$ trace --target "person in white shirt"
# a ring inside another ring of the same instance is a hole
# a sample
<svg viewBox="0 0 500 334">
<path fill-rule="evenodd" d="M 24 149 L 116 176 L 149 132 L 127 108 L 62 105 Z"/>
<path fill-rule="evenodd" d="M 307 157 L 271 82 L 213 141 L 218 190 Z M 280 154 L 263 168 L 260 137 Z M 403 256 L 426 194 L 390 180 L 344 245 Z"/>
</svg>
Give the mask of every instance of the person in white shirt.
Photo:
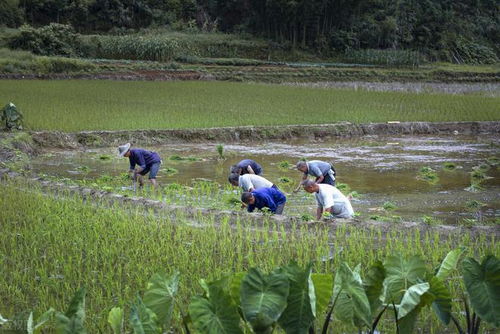
<svg viewBox="0 0 500 334">
<path fill-rule="evenodd" d="M 244 192 L 251 192 L 258 189 L 265 188 L 274 188 L 278 189 L 277 186 L 263 177 L 255 174 L 250 174 L 240 175 L 235 173 L 231 173 L 228 179 L 230 183 L 234 186 L 242 188 Z"/>
<path fill-rule="evenodd" d="M 353 218 L 354 212 L 349 199 L 336 188 L 328 184 L 319 184 L 311 180 L 307 180 L 303 182 L 304 190 L 309 193 L 314 193 L 318 205 L 316 217 L 319 221 L 322 217 L 324 212 L 329 212 L 333 218 Z"/>
</svg>

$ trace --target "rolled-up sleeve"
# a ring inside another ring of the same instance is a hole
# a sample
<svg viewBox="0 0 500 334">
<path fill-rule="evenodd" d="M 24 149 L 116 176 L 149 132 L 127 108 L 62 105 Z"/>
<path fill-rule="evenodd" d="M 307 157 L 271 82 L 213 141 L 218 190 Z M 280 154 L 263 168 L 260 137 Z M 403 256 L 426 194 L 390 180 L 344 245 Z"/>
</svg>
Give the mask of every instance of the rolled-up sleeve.
<svg viewBox="0 0 500 334">
<path fill-rule="evenodd" d="M 314 165 L 315 166 L 310 166 L 309 171 L 309 173 L 313 176 L 319 177 L 323 175 L 323 174 L 318 166 Z"/>
</svg>

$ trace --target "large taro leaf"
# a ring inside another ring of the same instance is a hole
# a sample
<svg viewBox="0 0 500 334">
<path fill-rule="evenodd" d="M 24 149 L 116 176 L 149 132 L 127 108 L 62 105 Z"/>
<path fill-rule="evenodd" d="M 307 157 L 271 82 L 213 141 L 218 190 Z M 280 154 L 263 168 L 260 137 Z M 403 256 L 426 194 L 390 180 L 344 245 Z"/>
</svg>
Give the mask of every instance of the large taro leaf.
<svg viewBox="0 0 500 334">
<path fill-rule="evenodd" d="M 380 307 L 382 303 L 380 299 L 381 294 L 383 290 L 383 283 L 386 275 L 384 267 L 382 261 L 376 261 L 369 269 L 364 281 L 364 288 L 369 301 L 372 315 L 375 315 L 376 311 Z"/>
<path fill-rule="evenodd" d="M 398 321 L 399 333 L 402 334 L 408 334 L 413 333 L 418 316 L 420 314 L 421 308 L 422 307 L 418 306 L 414 309 L 404 317 L 402 318 Z"/>
<path fill-rule="evenodd" d="M 315 274 L 317 273 L 311 275 L 314 286 L 316 297 L 316 315 L 320 315 L 325 311 L 331 300 L 333 292 L 333 275 L 329 274 Z"/>
<path fill-rule="evenodd" d="M 405 259 L 400 256 L 389 256 L 384 263 L 384 267 L 386 271 L 386 276 L 383 285 L 384 289 L 383 294 L 383 299 L 386 304 L 390 304 L 393 303 L 398 304 L 407 288 L 417 283 L 424 278 L 426 270 L 424 261 L 419 256 L 415 256 Z"/>
<path fill-rule="evenodd" d="M 364 325 L 371 326 L 371 312 L 369 300 L 363 287 L 363 283 L 359 274 L 359 267 L 352 271 L 346 263 L 341 263 L 335 279 L 334 287 L 333 298 L 338 300 L 335 312 L 335 316 L 340 320 L 346 323 L 361 327 Z"/>
<path fill-rule="evenodd" d="M 289 292 L 287 300 L 287 305 L 285 310 L 282 314 L 278 321 L 279 325 L 284 329 L 286 333 L 307 333 L 315 319 L 316 313 L 316 299 L 314 287 L 311 277 L 311 271 L 312 265 L 308 265 L 305 271 L 296 264 L 293 262 L 283 268 L 283 272 L 287 275 L 289 282 Z"/>
<path fill-rule="evenodd" d="M 450 324 L 451 316 L 452 302 L 451 295 L 448 289 L 442 280 L 435 276 L 429 280 L 430 286 L 429 293 L 432 298 L 432 307 L 439 319 L 446 325 Z"/>
<path fill-rule="evenodd" d="M 271 326 L 277 321 L 286 307 L 287 303 L 287 299 L 289 292 L 289 282 L 286 275 L 279 272 L 275 272 L 265 275 L 255 268 L 252 268 L 244 278 L 241 285 L 241 306 L 245 319 L 249 322 L 256 333 L 264 333 L 270 330 Z"/>
<path fill-rule="evenodd" d="M 169 329 L 174 306 L 175 299 L 178 289 L 180 273 L 176 272 L 169 277 L 158 274 L 153 275 L 148 283 L 147 290 L 145 291 L 143 300 L 146 307 L 153 311 L 157 315 L 158 323 L 165 329 Z"/>
<path fill-rule="evenodd" d="M 420 283 L 413 285 L 406 290 L 404 294 L 400 304 L 396 305 L 398 317 L 398 320 L 404 317 L 416 308 L 420 304 L 421 300 L 421 296 L 425 293 L 430 289 L 430 284 L 426 282 L 424 283 Z"/>
<path fill-rule="evenodd" d="M 436 275 L 436 277 L 442 280 L 444 280 L 448 277 L 451 272 L 457 268 L 458 263 L 461 256 L 465 251 L 465 248 L 458 248 L 449 252 L 444 259 L 441 264 Z"/>
<path fill-rule="evenodd" d="M 113 307 L 110 311 L 108 315 L 108 322 L 110 325 L 114 334 L 119 334 L 122 332 L 123 324 L 123 317 L 124 313 L 122 308 L 118 307 Z"/>
<path fill-rule="evenodd" d="M 59 334 L 85 334 L 86 332 L 84 325 L 85 315 L 85 296 L 86 292 L 85 288 L 80 288 L 75 294 L 70 304 L 66 313 L 57 312 L 56 317 L 56 332 Z"/>
<path fill-rule="evenodd" d="M 229 288 L 230 290 L 230 294 L 236 306 L 239 307 L 241 306 L 240 294 L 242 281 L 246 275 L 246 272 L 240 272 L 233 275 L 231 281 Z"/>
<path fill-rule="evenodd" d="M 221 286 L 208 284 L 209 294 L 209 298 L 199 297 L 194 297 L 189 306 L 189 315 L 196 329 L 201 333 L 215 334 L 232 333 L 243 333 L 239 325 L 240 319 L 237 308 L 228 292 L 224 290 Z"/>
<path fill-rule="evenodd" d="M 39 317 L 35 323 L 33 318 L 33 314 L 31 311 L 27 324 L 27 332 L 28 334 L 32 334 L 40 332 L 44 325 L 48 323 L 55 312 L 56 311 L 52 307 L 48 310 Z"/>
<path fill-rule="evenodd" d="M 130 320 L 130 324 L 133 330 L 134 334 L 156 334 L 160 332 L 160 329 L 157 324 L 157 316 L 153 311 L 146 307 L 141 298 L 138 295 L 136 301 L 131 307 Z"/>
<path fill-rule="evenodd" d="M 462 263 L 463 278 L 470 301 L 472 307 L 478 316 L 483 320 L 496 327 L 500 327 L 500 261 L 494 255 L 489 255 L 482 260 L 484 261 L 480 264 L 472 258 L 466 258 Z"/>
</svg>

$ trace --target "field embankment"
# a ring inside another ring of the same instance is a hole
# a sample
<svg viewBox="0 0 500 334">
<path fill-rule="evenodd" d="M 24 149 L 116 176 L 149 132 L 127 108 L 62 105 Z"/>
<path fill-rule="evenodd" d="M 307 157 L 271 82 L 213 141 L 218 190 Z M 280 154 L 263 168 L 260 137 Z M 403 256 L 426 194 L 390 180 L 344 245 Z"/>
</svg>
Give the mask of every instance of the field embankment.
<svg viewBox="0 0 500 334">
<path fill-rule="evenodd" d="M 331 124 L 305 125 L 225 127 L 215 128 L 147 130 L 95 131 L 85 131 L 70 133 L 55 131 L 37 131 L 31 132 L 31 137 L 34 142 L 41 147 L 48 148 L 107 147 L 120 145 L 125 142 L 131 142 L 135 145 L 162 145 L 179 142 L 222 142 L 274 140 L 305 138 L 313 140 L 318 140 L 335 137 L 359 137 L 367 135 L 414 135 L 447 134 L 475 135 L 486 134 L 500 134 L 500 122 L 495 120 L 490 122 L 417 122 L 356 124 L 347 122 L 343 122 Z"/>
</svg>

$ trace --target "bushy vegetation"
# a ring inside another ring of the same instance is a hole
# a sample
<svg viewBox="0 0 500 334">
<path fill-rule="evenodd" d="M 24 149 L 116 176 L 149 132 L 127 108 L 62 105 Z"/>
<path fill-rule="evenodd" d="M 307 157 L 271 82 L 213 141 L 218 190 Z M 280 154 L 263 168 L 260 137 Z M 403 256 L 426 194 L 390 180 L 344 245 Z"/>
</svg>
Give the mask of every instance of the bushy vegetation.
<svg viewBox="0 0 500 334">
<path fill-rule="evenodd" d="M 322 57 L 338 56 L 348 50 L 381 49 L 390 54 L 402 50 L 418 51 L 431 60 L 441 60 L 459 63 L 490 63 L 498 61 L 500 28 L 498 6 L 494 0 L 474 2 L 467 1 L 431 0 L 418 1 L 410 0 L 393 1 L 377 0 L 347 1 L 319 0 L 279 1 L 215 0 L 211 1 L 191 0 L 169 0 L 165 1 L 137 0 L 117 0 L 112 2 L 68 0 L 42 0 L 26 1 L 8 0 L 0 8 L 6 25 L 16 27 L 22 22 L 36 26 L 57 22 L 72 25 L 80 33 L 104 32 L 120 35 L 129 34 L 141 29 L 167 28 L 171 30 L 189 32 L 221 32 L 265 38 L 278 48 L 311 50 Z M 394 57 L 378 54 L 362 58 L 385 62 Z M 400 62 L 407 57 L 399 55 L 395 58 Z M 415 58 L 411 56 L 406 65 L 411 65 Z"/>
<path fill-rule="evenodd" d="M 90 72 L 96 70 L 96 66 L 91 62 L 79 59 L 60 57 L 37 56 L 27 51 L 14 51 L 4 48 L 0 48 L 0 73 L 13 73 L 44 74 L 61 73 Z"/>
<path fill-rule="evenodd" d="M 10 274 L 0 276 L 1 315 L 24 328 L 31 311 L 34 324 L 38 323 L 41 314 L 52 307 L 57 310 L 65 310 L 70 296 L 83 285 L 87 289 L 85 326 L 92 332 L 108 331 L 108 312 L 115 306 L 128 310 L 130 304 L 138 306 L 136 292 L 146 290 L 142 300 L 149 306 L 154 293 L 147 292 L 162 280 L 157 276 L 147 285 L 148 279 L 156 272 L 172 273 L 178 269 L 180 276 L 172 325 L 180 330 L 182 319 L 180 311 L 186 312 L 185 306 L 204 298 L 215 298 L 214 290 L 203 290 L 215 280 L 257 267 L 266 274 L 279 266 L 284 267 L 293 259 L 303 268 L 312 261 L 315 274 L 340 273 L 342 267 L 368 284 L 372 266 L 392 255 L 383 265 L 387 270 L 387 279 L 394 283 L 399 282 L 391 266 L 408 266 L 415 275 L 407 277 L 409 285 L 430 283 L 432 287 L 437 286 L 427 273 L 447 277 L 456 265 L 457 253 L 450 259 L 445 255 L 458 246 L 467 247 L 466 256 L 482 257 L 488 254 L 498 255 L 500 250 L 494 237 L 482 236 L 472 240 L 468 235 L 443 239 L 437 234 L 421 234 L 405 231 L 388 233 L 386 241 L 374 246 L 373 240 L 381 238 L 376 230 L 362 232 L 354 228 L 338 229 L 333 244 L 327 230 L 317 227 L 298 226 L 286 231 L 282 226 L 264 221 L 261 229 L 246 230 L 244 220 L 231 227 L 224 221 L 215 220 L 211 215 L 200 216 L 195 222 L 183 218 L 182 211 L 177 212 L 176 220 L 139 209 L 109 207 L 103 202 L 85 202 L 81 199 L 60 193 L 57 197 L 52 197 L 23 182 L 4 184 L 0 196 L 0 224 L 2 231 L 0 251 L 7 256 L 0 258 L 2 271 Z M 444 327 L 430 309 L 421 307 L 419 327 L 427 331 L 440 331 Z M 344 317 L 334 309 L 335 327 L 341 332 L 353 332 L 358 324 Z M 378 326 L 379 330 L 390 331 L 394 329 L 393 312 L 387 311 Z M 323 324 L 328 296 L 318 295 L 318 302 L 324 307 L 317 310 L 317 324 Z M 462 287 L 459 280 L 453 279 L 447 284 L 451 296 L 461 296 Z M 466 322 L 457 303 L 450 311 L 462 325 Z M 390 258 L 404 259 L 414 255 L 423 259 L 396 262 Z M 327 284 L 345 284 L 331 278 Z M 443 259 L 448 265 L 436 272 Z M 70 319 L 76 314 L 68 311 L 63 314 Z M 433 299 L 421 298 L 422 303 L 429 303 Z M 395 304 L 399 305 L 399 299 L 391 295 Z M 77 299 L 83 297 L 85 291 L 81 290 Z M 378 304 L 377 314 L 384 308 Z M 336 303 L 339 312 L 343 303 Z M 234 285 L 221 283 L 224 288 Z M 449 304 L 441 303 L 446 311 Z M 343 289 L 344 294 L 354 290 Z M 192 297 L 199 293 L 204 297 Z M 192 316 L 193 321 L 202 321 Z"/>
<path fill-rule="evenodd" d="M 26 124 L 33 129 L 61 130 L 66 131 L 91 130 L 146 129 L 234 126 L 243 125 L 276 125 L 326 123 L 345 121 L 357 123 L 393 121 L 461 121 L 500 120 L 497 106 L 499 99 L 479 96 L 458 96 L 434 94 L 422 94 L 344 90 L 214 82 L 121 82 L 99 81 L 55 81 L 51 82 L 31 81 L 5 81 L 0 81 L 0 101 L 14 101 L 25 115 Z M 315 117 L 311 118 L 307 110 L 314 110 Z"/>
</svg>

